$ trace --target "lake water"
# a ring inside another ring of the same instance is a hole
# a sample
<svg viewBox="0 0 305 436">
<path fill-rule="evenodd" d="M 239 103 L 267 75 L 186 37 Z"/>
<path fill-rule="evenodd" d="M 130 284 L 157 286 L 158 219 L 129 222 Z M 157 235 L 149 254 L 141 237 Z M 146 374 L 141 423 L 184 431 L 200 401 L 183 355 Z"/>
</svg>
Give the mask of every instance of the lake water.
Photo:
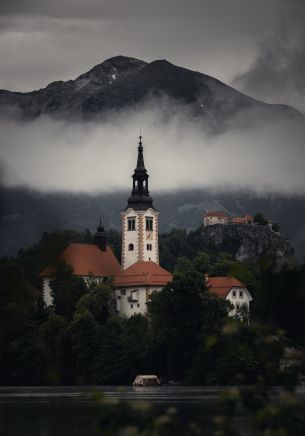
<svg viewBox="0 0 305 436">
<path fill-rule="evenodd" d="M 121 400 L 131 402 L 143 402 L 150 401 L 157 413 L 163 412 L 169 407 L 175 407 L 178 411 L 178 416 L 182 430 L 188 422 L 193 421 L 200 422 L 207 435 L 211 433 L 213 416 L 218 412 L 218 396 L 222 389 L 218 387 L 194 387 L 168 386 L 139 388 L 127 387 L 122 391 L 115 387 L 106 386 L 97 388 L 87 387 L 18 387 L 0 387 L 0 436 L 93 436 L 97 434 L 96 429 L 97 420 L 96 415 L 96 404 L 92 396 L 97 390 L 103 392 L 108 401 Z M 235 422 L 236 427 L 244 435 L 251 435 L 249 418 L 242 413 Z M 299 395 L 305 398 L 305 391 L 300 390 Z"/>
</svg>

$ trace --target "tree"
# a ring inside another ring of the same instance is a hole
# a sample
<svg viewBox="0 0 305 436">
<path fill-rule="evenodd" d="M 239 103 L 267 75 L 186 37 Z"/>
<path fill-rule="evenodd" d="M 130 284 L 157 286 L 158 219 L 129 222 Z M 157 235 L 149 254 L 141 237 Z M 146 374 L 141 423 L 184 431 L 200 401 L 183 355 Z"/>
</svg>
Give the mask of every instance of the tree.
<svg viewBox="0 0 305 436">
<path fill-rule="evenodd" d="M 260 213 L 258 213 L 254 216 L 253 221 L 256 223 L 260 225 L 266 225 L 268 222 L 264 216 Z"/>
<path fill-rule="evenodd" d="M 275 223 L 273 223 L 272 226 L 272 231 L 277 232 L 275 233 L 279 233 L 280 229 L 279 224 Z"/>
<path fill-rule="evenodd" d="M 69 243 L 75 242 L 84 243 L 92 243 L 92 235 L 88 229 L 83 232 L 78 232 L 74 230 L 67 230 L 52 232 L 53 233 L 44 232 L 40 241 L 25 249 L 20 250 L 16 258 L 16 263 L 28 281 L 33 285 L 39 289 L 41 285 L 41 281 L 37 274 L 47 265 L 53 264 L 59 255 Z"/>
<path fill-rule="evenodd" d="M 56 313 L 65 317 L 66 319 L 71 320 L 78 301 L 88 290 L 85 282 L 82 277 L 78 277 L 73 275 L 73 269 L 71 266 L 64 263 L 58 265 L 55 273 L 51 276 L 50 286 L 52 290 L 51 294 L 53 299 L 53 304 L 54 304 Z"/>
<path fill-rule="evenodd" d="M 172 281 L 160 293 L 153 293 L 151 302 L 149 308 L 149 312 L 151 319 L 152 330 L 160 345 L 165 350 L 167 364 L 166 375 L 174 379 L 183 379 L 186 375 L 186 371 L 192 356 L 195 351 L 198 344 L 201 333 L 203 320 L 203 296 L 205 285 L 202 279 L 202 275 L 196 272 L 178 273 Z"/>
<path fill-rule="evenodd" d="M 77 303 L 76 310 L 78 314 L 88 309 L 95 321 L 99 322 L 101 324 L 105 323 L 108 318 L 110 314 L 111 306 L 113 306 L 113 292 L 110 286 L 105 284 L 98 284 L 96 283 L 91 285 L 92 289 L 81 297 Z"/>
<path fill-rule="evenodd" d="M 205 252 L 199 252 L 195 258 L 193 260 L 194 267 L 196 270 L 197 271 L 203 273 L 201 274 L 205 274 L 209 273 L 211 267 L 210 262 L 211 262 L 209 254 Z"/>
<path fill-rule="evenodd" d="M 285 330 L 288 337 L 305 345 L 305 267 L 288 264 L 280 266 L 271 258 L 260 264 L 260 287 L 258 285 L 253 306 L 255 315 L 262 321 L 275 325 Z"/>
<path fill-rule="evenodd" d="M 50 312 L 47 320 L 39 327 L 39 332 L 47 358 L 45 364 L 45 383 L 50 384 L 70 384 L 75 383 L 75 358 L 72 352 L 71 336 L 69 330 L 69 324 L 65 318 L 52 312 Z"/>
<path fill-rule="evenodd" d="M 88 309 L 80 313 L 76 313 L 69 327 L 69 329 L 71 336 L 72 349 L 75 357 L 77 378 L 78 383 L 87 384 L 96 384 L 96 368 L 95 359 L 98 354 L 100 345 L 101 335 L 100 327 Z"/>
<path fill-rule="evenodd" d="M 224 276 L 229 275 L 229 273 L 232 268 L 235 264 L 235 260 L 232 260 L 232 256 L 228 253 L 222 252 L 218 254 L 216 262 L 211 266 L 210 271 L 211 275 L 214 276 Z"/>
</svg>

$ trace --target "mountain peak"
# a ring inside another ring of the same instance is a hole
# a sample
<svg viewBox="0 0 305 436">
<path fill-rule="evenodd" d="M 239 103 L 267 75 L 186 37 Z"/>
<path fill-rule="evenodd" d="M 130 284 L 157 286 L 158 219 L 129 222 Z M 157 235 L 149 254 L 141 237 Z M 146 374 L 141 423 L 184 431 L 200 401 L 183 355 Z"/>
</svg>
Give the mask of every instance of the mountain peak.
<svg viewBox="0 0 305 436">
<path fill-rule="evenodd" d="M 87 79 L 94 81 L 98 80 L 102 75 L 111 76 L 124 74 L 122 75 L 126 76 L 129 72 L 129 74 L 137 71 L 143 67 L 147 64 L 146 62 L 135 58 L 118 55 L 119 56 L 112 57 L 95 66 L 87 72 L 77 77 L 76 81 L 81 81 Z"/>
<path fill-rule="evenodd" d="M 97 65 L 74 80 L 53 82 L 43 89 L 28 93 L 9 92 L 4 90 L 0 92 L 0 110 L 5 114 L 12 114 L 16 117 L 28 119 L 36 118 L 43 114 L 49 114 L 56 117 L 71 119 L 91 119 L 110 110 L 122 110 L 145 101 L 149 97 L 158 98 L 166 96 L 188 109 L 192 115 L 218 129 L 233 121 L 239 112 L 246 109 L 248 114 L 250 109 L 255 110 L 256 115 L 254 120 L 251 116 L 242 119 L 243 125 L 247 123 L 253 126 L 255 122 L 279 119 L 301 118 L 305 117 L 290 108 L 279 105 L 268 105 L 243 94 L 212 77 L 173 64 L 165 59 L 155 60 L 149 63 L 132 57 L 119 55 L 110 58 Z M 173 105 L 174 112 L 177 106 Z"/>
</svg>

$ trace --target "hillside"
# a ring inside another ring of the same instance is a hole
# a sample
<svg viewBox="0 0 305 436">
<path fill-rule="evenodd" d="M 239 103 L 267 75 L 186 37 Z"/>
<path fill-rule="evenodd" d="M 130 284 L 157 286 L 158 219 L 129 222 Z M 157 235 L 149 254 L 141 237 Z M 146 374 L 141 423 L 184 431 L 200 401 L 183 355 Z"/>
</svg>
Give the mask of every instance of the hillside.
<svg viewBox="0 0 305 436">
<path fill-rule="evenodd" d="M 20 189 L 1 189 L 0 194 L 1 205 L 0 216 L 0 236 L 1 242 L 0 255 L 10 255 L 40 239 L 41 235 L 44 231 L 50 231 L 68 229 L 83 230 L 87 228 L 94 232 L 101 214 L 106 229 L 112 228 L 120 230 L 120 212 L 125 205 L 129 192 L 121 192 L 95 195 L 83 194 L 56 193 L 44 194 L 39 192 Z M 223 210 L 232 215 L 254 214 L 260 212 L 275 222 L 279 223 L 282 237 L 289 239 L 298 257 L 304 260 L 305 244 L 305 220 L 304 197 L 272 195 L 263 197 L 247 192 L 212 192 L 208 190 L 194 190 L 190 191 L 178 191 L 170 193 L 154 193 L 154 202 L 160 213 L 160 232 L 168 231 L 172 228 L 184 228 L 188 230 L 196 229 L 201 225 L 203 212 L 207 209 L 214 209 Z"/>
<path fill-rule="evenodd" d="M 260 120 L 272 120 L 280 118 L 289 119 L 303 119 L 304 116 L 292 108 L 284 105 L 273 105 L 260 102 L 243 94 L 212 77 L 174 65 L 164 60 L 157 60 L 149 63 L 129 57 L 117 56 L 105 61 L 73 80 L 52 82 L 43 89 L 25 93 L 0 90 L 0 112 L 2 116 L 15 117 L 28 120 L 37 118 L 43 115 L 47 115 L 57 118 L 73 120 L 90 120 L 98 117 L 102 117 L 110 111 L 116 111 L 136 106 L 150 99 L 155 99 L 159 100 L 165 97 L 170 99 L 168 106 L 168 116 L 175 112 L 175 105 L 182 105 L 186 107 L 190 115 L 199 119 L 214 127 L 220 127 L 224 125 L 242 111 L 250 118 L 244 122 L 252 124 Z M 255 110 L 255 120 L 248 114 Z"/>
<path fill-rule="evenodd" d="M 257 263 L 261 257 L 268 256 L 274 257 L 280 262 L 285 261 L 294 253 L 288 241 L 284 240 L 281 236 L 271 231 L 268 227 L 259 225 L 214 225 L 200 229 L 196 234 L 196 242 L 194 239 L 194 245 L 197 245 L 202 251 L 211 252 L 227 252 L 231 254 L 235 260 L 243 262 L 250 262 Z"/>
</svg>

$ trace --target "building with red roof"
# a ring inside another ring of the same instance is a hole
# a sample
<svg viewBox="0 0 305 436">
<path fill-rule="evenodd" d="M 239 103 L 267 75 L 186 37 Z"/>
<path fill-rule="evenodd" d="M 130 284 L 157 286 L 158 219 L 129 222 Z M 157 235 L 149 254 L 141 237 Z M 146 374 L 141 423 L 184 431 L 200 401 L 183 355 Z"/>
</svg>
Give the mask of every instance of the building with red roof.
<svg viewBox="0 0 305 436">
<path fill-rule="evenodd" d="M 230 223 L 233 224 L 253 224 L 253 217 L 251 215 L 247 214 L 246 215 L 241 217 L 237 216 L 231 218 Z"/>
<path fill-rule="evenodd" d="M 251 295 L 246 286 L 242 282 L 237 279 L 233 277 L 228 276 L 220 277 L 210 277 L 206 276 L 206 285 L 209 291 L 215 294 L 219 297 L 224 298 L 231 303 L 233 307 L 231 311 L 229 312 L 229 316 L 235 316 L 240 308 L 245 307 L 249 313 L 250 307 L 250 303 L 253 299 Z"/>
<path fill-rule="evenodd" d="M 56 271 L 58 264 L 65 263 L 71 266 L 73 270 L 73 275 L 83 277 L 86 281 L 86 278 L 93 277 L 98 281 L 102 281 L 105 277 L 115 277 L 121 273 L 121 267 L 111 248 L 107 243 L 103 226 L 100 223 L 94 238 L 94 244 L 90 244 L 72 243 L 68 245 L 52 264 L 49 265 L 41 271 L 39 275 L 43 280 L 43 298 L 46 305 L 52 305 L 53 301 L 51 294 L 50 281 L 52 276 Z"/>
<path fill-rule="evenodd" d="M 209 210 L 204 213 L 203 221 L 204 227 L 211 225 L 220 224 L 225 225 L 223 224 L 228 224 L 229 220 L 229 217 L 225 212 L 221 211 Z"/>
<path fill-rule="evenodd" d="M 115 278 L 115 295 L 117 311 L 120 314 L 128 317 L 137 314 L 145 314 L 147 311 L 147 305 L 150 301 L 152 292 L 157 292 L 162 290 L 172 279 L 172 274 L 152 261 L 141 261 L 135 263 L 125 270 Z"/>
</svg>

